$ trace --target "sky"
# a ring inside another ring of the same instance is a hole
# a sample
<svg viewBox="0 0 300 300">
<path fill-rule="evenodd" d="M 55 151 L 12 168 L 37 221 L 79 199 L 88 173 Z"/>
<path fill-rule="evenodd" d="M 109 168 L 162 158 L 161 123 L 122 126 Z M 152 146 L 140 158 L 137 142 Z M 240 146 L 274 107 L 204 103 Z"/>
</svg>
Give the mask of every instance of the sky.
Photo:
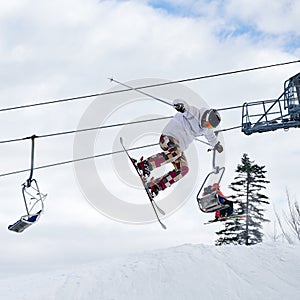
<svg viewBox="0 0 300 300">
<path fill-rule="evenodd" d="M 144 79 L 157 81 L 176 80 L 296 60 L 300 57 L 299 15 L 300 5 L 297 1 L 277 1 L 270 6 L 267 0 L 247 1 L 135 1 L 57 0 L 53 1 L 11 0 L 0 4 L 0 102 L 2 108 L 42 102 L 103 92 L 117 87 L 107 79 L 113 77 L 123 82 L 139 82 Z M 0 212 L 1 266 L 8 272 L 25 272 L 29 270 L 44 270 L 75 262 L 89 262 L 103 257 L 189 243 L 214 243 L 216 227 L 202 225 L 213 216 L 201 213 L 196 205 L 197 183 L 187 194 L 191 196 L 181 207 L 164 220 L 169 230 L 163 231 L 157 223 L 134 225 L 116 221 L 101 214 L 84 198 L 73 164 L 38 170 L 34 174 L 42 191 L 48 194 L 44 213 L 39 222 L 20 235 L 10 232 L 6 228 L 25 213 L 20 186 L 29 177 L 27 173 L 1 177 L 1 208 Z M 272 201 L 267 213 L 273 219 L 273 206 L 280 210 L 286 207 L 286 188 L 293 198 L 297 198 L 298 178 L 297 165 L 300 148 L 297 142 L 298 129 L 291 129 L 287 132 L 282 131 L 246 136 L 237 129 L 223 134 L 226 157 L 226 172 L 221 184 L 225 194 L 229 194 L 228 184 L 233 180 L 235 168 L 245 152 L 259 165 L 265 165 L 270 183 L 266 192 Z M 18 110 L 0 112 L 1 131 L 0 141 L 77 129 L 86 111 L 97 101 L 99 110 L 94 111 L 92 126 L 101 120 L 114 123 L 126 122 L 134 118 L 152 114 L 166 116 L 174 114 L 172 108 L 131 93 L 136 101 L 129 105 L 129 112 L 123 113 L 114 107 L 113 112 L 106 112 L 110 98 L 91 98 Z M 299 63 L 280 67 L 183 83 L 184 87 L 198 95 L 211 107 L 222 108 L 265 99 L 276 99 L 283 91 L 284 81 L 299 72 Z M 36 140 L 35 164 L 39 166 L 73 159 L 74 150 L 74 134 Z M 0 144 L 1 174 L 30 167 L 30 140 L 19 142 Z M 198 164 L 197 179 L 200 186 L 207 173 L 211 171 L 211 158 L 204 145 L 194 144 L 201 153 Z M 118 129 L 97 135 L 94 149 L 97 154 L 112 151 L 110 138 L 119 135 Z M 241 125 L 241 109 L 222 112 L 222 128 Z M 134 190 L 115 182 L 114 193 L 125 194 L 129 199 Z M 105 178 L 115 178 L 118 170 L 109 163 L 104 166 Z M 165 90 L 157 89 L 155 93 L 174 97 L 176 89 L 169 88 Z M 109 159 L 98 158 L 96 163 L 98 171 Z M 126 133 L 132 135 L 143 127 L 136 127 Z M 130 115 L 133 110 L 141 110 L 140 115 Z M 140 192 L 141 201 L 146 204 L 147 198 Z M 184 186 L 195 179 L 186 177 Z M 155 142 L 150 137 L 145 137 L 149 143 Z M 164 128 L 160 122 L 155 128 Z M 142 150 L 135 155 L 145 155 Z M 143 105 L 136 103 L 141 98 Z M 105 201 L 100 192 L 98 197 Z M 188 164 L 193 165 L 193 158 Z"/>
</svg>

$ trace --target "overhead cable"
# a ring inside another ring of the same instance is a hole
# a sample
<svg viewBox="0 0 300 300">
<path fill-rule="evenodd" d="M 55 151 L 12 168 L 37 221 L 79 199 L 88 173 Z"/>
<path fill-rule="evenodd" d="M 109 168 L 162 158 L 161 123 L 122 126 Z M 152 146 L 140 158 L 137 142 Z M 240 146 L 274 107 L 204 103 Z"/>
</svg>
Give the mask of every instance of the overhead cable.
<svg viewBox="0 0 300 300">
<path fill-rule="evenodd" d="M 98 126 L 89 128 L 73 130 L 52 133 L 40 135 L 36 135 L 36 138 L 45 138 L 59 136 L 71 134 L 75 134 L 77 133 L 103 129 L 116 127 L 128 125 L 141 123 L 155 121 L 163 120 L 172 118 L 172 116 L 165 116 L 167 117 L 162 117 L 150 119 L 121 123 L 115 124 Z M 31 136 L 27 137 L 4 140 L 0 140 L 0 144 L 4 144 L 9 143 L 23 141 L 31 138 Z M 240 105 L 236 106 L 231 106 L 219 108 L 216 109 L 219 111 L 223 111 L 235 109 L 244 107 L 242 106 L 244 105 Z M 265 103 L 273 103 L 273 102 L 278 99 L 267 99 L 269 100 L 264 100 Z M 257 102 L 251 102 L 251 106 L 260 105 L 260 101 L 255 101 Z M 237 126 L 232 129 L 238 128 L 242 127 L 241 126 Z M 227 130 L 223 130 L 221 131 L 226 131 L 231 129 L 225 129 Z M 283 101 L 285 100 L 281 100 L 279 101 Z"/>
<path fill-rule="evenodd" d="M 46 138 L 64 135 L 79 133 L 96 130 L 98 130 L 116 127 L 128 125 L 143 123 L 148 122 L 163 120 L 172 118 L 172 116 L 165 116 L 167 117 L 162 117 L 136 121 L 120 123 L 117 124 L 105 125 L 94 127 L 89 128 L 66 131 L 40 135 L 35 135 L 35 138 Z M 24 138 L 20 138 L 5 140 L 0 141 L 0 144 L 23 141 L 32 138 L 30 137 L 26 137 Z"/>
<path fill-rule="evenodd" d="M 75 159 L 71 160 L 54 163 L 36 167 L 32 170 L 38 170 L 45 169 L 53 167 L 65 165 L 69 164 L 83 161 L 107 156 L 124 152 L 124 150 L 117 150 L 119 151 L 115 151 L 92 156 Z M 31 171 L 31 169 L 24 169 L 22 170 L 18 170 L 6 173 L 4 173 L 0 174 L 0 177 L 4 177 L 12 175 L 15 175 Z M 142 146 L 135 147 L 128 149 L 128 151 L 137 150 L 144 148 L 151 147 L 159 145 L 158 143 L 153 143 L 155 144 L 151 144 Z"/>
<path fill-rule="evenodd" d="M 268 65 L 237 70 L 219 73 L 208 75 L 188 78 L 160 83 L 143 86 L 135 87 L 135 89 L 143 89 L 173 84 L 186 82 L 200 80 L 205 79 L 222 76 L 230 75 L 239 73 L 252 71 L 275 67 L 292 64 L 300 62 L 300 60 L 295 60 L 287 62 Z M 9 107 L 0 109 L 0 112 L 4 112 L 9 111 L 34 107 L 45 105 L 55 104 L 72 101 L 96 97 L 125 92 L 133 90 L 130 88 L 126 89 L 123 89 L 105 92 L 98 93 L 87 95 L 74 97 L 55 100 L 24 105 L 16 106 Z"/>
<path fill-rule="evenodd" d="M 41 166 L 30 169 L 18 170 L 6 173 L 4 173 L 0 174 L 0 177 L 4 177 L 12 175 L 15 175 L 33 170 L 37 170 L 49 168 L 74 163 L 91 159 L 103 157 L 112 155 L 124 152 L 124 150 L 117 150 L 119 151 L 115 151 L 101 154 L 92 156 L 75 159 L 71 160 L 54 163 Z M 140 146 L 128 149 L 128 151 L 137 150 L 141 149 L 156 146 L 160 144 L 158 143 L 152 143 L 154 144 L 143 145 L 145 146 Z M 242 127 L 243 126 L 236 126 L 230 128 L 217 130 L 216 132 L 223 132 L 228 131 Z M 206 142 L 202 140 L 198 139 L 196 139 L 196 140 L 205 144 L 209 145 L 211 145 Z M 32 136 L 22 139 L 23 140 L 28 139 L 32 139 L 33 136 Z M 33 137 L 38 138 L 38 135 Z"/>
</svg>

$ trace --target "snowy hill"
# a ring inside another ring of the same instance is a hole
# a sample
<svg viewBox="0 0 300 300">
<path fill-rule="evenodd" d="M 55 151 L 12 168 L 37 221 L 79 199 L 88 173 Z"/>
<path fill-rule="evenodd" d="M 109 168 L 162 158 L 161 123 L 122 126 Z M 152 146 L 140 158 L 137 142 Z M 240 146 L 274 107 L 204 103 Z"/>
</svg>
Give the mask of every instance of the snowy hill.
<svg viewBox="0 0 300 300">
<path fill-rule="evenodd" d="M 230 246 L 218 247 L 202 245 L 184 245 L 172 248 L 148 252 L 117 258 L 103 260 L 93 264 L 82 265 L 54 272 L 18 276 L 0 280 L 0 298 L 8 300 L 28 299 L 32 300 L 49 299 L 65 300 L 74 299 L 128 300 L 183 299 L 187 300 L 191 299 L 254 300 L 271 300 L 300 299 L 300 245 L 292 246 L 276 243 L 268 243 L 250 247 L 242 246 Z"/>
</svg>

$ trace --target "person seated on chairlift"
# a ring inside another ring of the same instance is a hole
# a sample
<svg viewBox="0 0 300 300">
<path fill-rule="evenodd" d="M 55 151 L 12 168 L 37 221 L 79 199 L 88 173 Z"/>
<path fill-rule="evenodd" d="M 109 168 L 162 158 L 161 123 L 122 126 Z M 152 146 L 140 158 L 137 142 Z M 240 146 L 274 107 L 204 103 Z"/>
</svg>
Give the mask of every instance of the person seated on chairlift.
<svg viewBox="0 0 300 300">
<path fill-rule="evenodd" d="M 215 213 L 215 218 L 216 220 L 221 219 L 225 217 L 227 217 L 233 214 L 233 202 L 227 199 L 220 190 L 219 184 L 215 183 L 211 186 L 211 185 L 205 188 L 204 189 L 204 195 L 206 195 L 216 190 L 217 190 L 217 194 L 216 194 L 220 203 L 224 205 L 228 205 L 228 207 L 224 209 L 220 210 L 217 210 Z"/>
</svg>

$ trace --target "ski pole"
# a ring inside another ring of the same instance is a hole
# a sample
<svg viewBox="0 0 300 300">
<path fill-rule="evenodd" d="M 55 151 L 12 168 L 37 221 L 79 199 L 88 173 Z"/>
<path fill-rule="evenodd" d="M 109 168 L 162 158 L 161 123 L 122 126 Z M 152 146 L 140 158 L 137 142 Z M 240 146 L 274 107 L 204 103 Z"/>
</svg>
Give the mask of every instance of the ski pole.
<svg viewBox="0 0 300 300">
<path fill-rule="evenodd" d="M 200 142 L 209 146 L 211 146 L 209 143 L 197 138 L 195 138 L 196 141 Z M 214 150 L 212 149 L 208 149 L 208 151 Z"/>
<path fill-rule="evenodd" d="M 114 79 L 115 78 L 108 78 L 109 80 L 119 84 L 130 89 L 142 94 L 149 97 L 166 104 L 172 106 L 173 108 L 173 105 L 167 101 L 164 100 L 160 98 L 154 96 L 145 92 L 144 92 L 137 88 L 135 88 L 119 81 Z"/>
</svg>

